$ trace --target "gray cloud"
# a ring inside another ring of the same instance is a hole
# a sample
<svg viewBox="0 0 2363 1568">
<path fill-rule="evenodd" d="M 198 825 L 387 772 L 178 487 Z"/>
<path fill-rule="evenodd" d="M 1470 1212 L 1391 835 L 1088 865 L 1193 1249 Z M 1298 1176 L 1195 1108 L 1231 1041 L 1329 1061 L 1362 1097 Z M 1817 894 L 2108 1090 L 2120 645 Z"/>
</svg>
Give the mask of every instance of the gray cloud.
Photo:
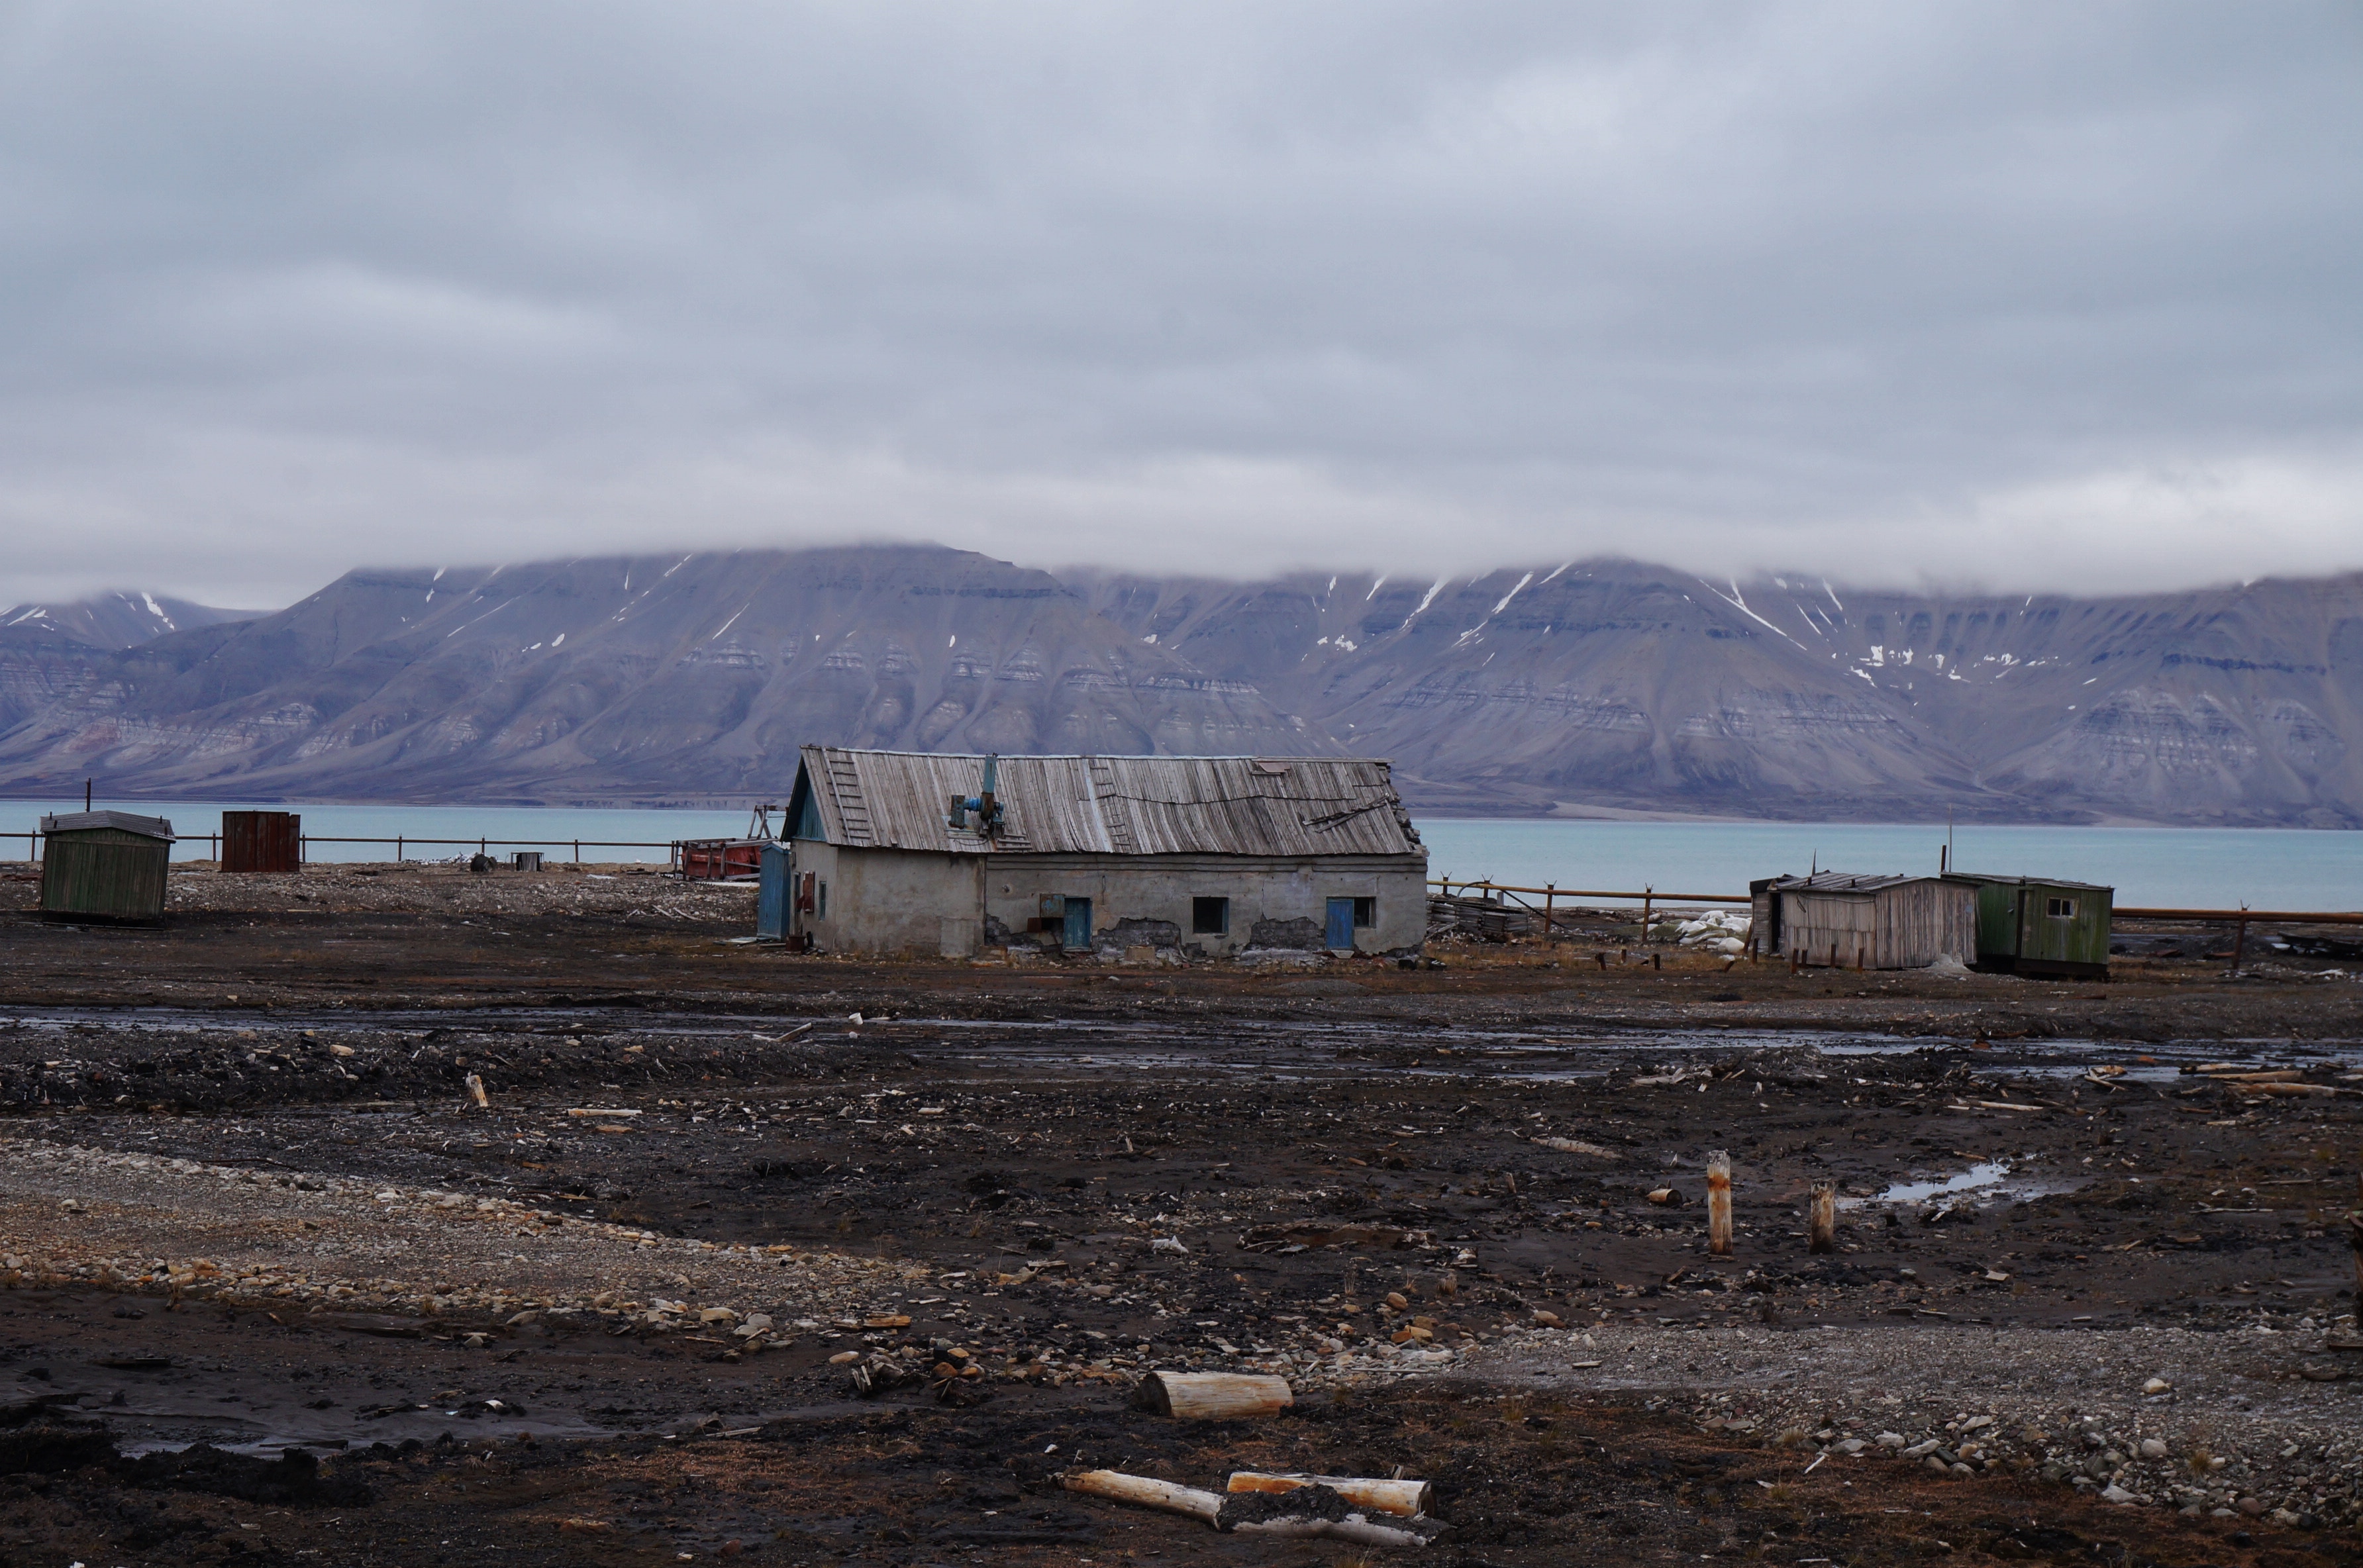
<svg viewBox="0 0 2363 1568">
<path fill-rule="evenodd" d="M 2322 5 L 1221 6 L 63 4 L 0 10 L 0 599 L 129 580 L 229 602 L 283 601 L 350 565 L 869 536 L 941 538 L 1028 561 L 1244 572 L 1306 562 L 1447 570 L 1617 550 L 1713 571 L 1790 567 L 1868 581 L 1961 580 L 2094 591 L 2363 566 L 2361 12 Z"/>
</svg>

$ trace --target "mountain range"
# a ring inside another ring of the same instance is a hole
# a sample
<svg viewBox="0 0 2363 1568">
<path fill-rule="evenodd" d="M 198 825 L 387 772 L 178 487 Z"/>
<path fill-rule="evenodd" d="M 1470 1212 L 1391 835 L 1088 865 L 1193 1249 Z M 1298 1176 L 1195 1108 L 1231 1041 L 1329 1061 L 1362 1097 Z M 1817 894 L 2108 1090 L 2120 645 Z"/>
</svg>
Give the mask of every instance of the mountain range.
<svg viewBox="0 0 2363 1568">
<path fill-rule="evenodd" d="M 162 635 L 254 618 L 257 612 L 226 610 L 143 592 L 109 592 L 71 603 L 21 603 L 0 612 L 0 734 L 50 705 L 80 693 L 104 653 L 137 646 Z"/>
<path fill-rule="evenodd" d="M 116 796 L 571 803 L 735 801 L 783 795 L 800 742 L 946 750 L 1371 755 L 1389 757 L 1414 810 L 1455 814 L 1625 813 L 1852 820 L 2122 821 L 2363 827 L 2363 574 L 2119 597 L 1914 594 L 1791 577 L 1721 581 L 1626 560 L 1592 560 L 1441 580 L 1309 572 L 1258 582 L 1035 570 L 937 546 L 882 546 L 588 559 L 478 569 L 355 570 L 287 610 L 249 616 L 136 593 L 0 612 L 0 795 L 76 793 L 87 776 Z"/>
</svg>

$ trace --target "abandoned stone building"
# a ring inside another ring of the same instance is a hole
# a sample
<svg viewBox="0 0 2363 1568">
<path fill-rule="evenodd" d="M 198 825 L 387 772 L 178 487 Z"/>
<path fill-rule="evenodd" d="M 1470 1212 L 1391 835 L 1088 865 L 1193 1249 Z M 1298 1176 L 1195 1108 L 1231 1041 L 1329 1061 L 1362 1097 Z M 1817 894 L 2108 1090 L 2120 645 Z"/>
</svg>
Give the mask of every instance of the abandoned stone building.
<svg viewBox="0 0 2363 1568">
<path fill-rule="evenodd" d="M 986 756 L 804 747 L 789 808 L 790 939 L 823 952 L 971 955 L 987 948 L 1212 956 L 1279 949 L 1411 955 L 1425 937 L 1426 854 L 1381 760 L 1338 757 Z"/>
</svg>

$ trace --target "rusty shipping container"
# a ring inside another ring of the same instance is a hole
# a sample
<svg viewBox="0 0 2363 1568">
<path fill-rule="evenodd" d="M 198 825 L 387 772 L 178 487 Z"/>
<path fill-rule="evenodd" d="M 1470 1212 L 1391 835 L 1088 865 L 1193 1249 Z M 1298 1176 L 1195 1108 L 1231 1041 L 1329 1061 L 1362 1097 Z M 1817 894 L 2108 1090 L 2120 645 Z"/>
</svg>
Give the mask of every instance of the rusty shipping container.
<svg viewBox="0 0 2363 1568">
<path fill-rule="evenodd" d="M 51 919 L 129 923 L 159 923 L 162 921 L 170 856 L 174 837 L 170 822 L 113 810 L 46 816 L 41 821 L 43 856 L 40 911 Z"/>
<path fill-rule="evenodd" d="M 222 813 L 222 872 L 227 873 L 257 874 L 294 874 L 302 865 L 301 819 L 298 813 L 274 811 L 239 811 Z"/>
</svg>

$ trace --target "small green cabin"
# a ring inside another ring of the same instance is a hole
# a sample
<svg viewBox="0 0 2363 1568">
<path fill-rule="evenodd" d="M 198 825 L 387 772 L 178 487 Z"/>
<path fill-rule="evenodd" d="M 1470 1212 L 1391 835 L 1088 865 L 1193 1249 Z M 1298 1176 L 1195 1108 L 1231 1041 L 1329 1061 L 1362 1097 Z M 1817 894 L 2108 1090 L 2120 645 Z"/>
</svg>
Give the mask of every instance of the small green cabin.
<svg viewBox="0 0 2363 1568">
<path fill-rule="evenodd" d="M 163 917 L 169 861 L 175 836 L 168 821 L 113 810 L 47 816 L 40 821 L 44 852 L 39 911 L 50 920 L 159 924 Z"/>
<path fill-rule="evenodd" d="M 2113 888 L 2050 878 L 1998 877 L 1954 873 L 1978 886 L 1978 968 L 2026 975 L 2100 979 L 2107 976 L 2112 932 Z"/>
</svg>

